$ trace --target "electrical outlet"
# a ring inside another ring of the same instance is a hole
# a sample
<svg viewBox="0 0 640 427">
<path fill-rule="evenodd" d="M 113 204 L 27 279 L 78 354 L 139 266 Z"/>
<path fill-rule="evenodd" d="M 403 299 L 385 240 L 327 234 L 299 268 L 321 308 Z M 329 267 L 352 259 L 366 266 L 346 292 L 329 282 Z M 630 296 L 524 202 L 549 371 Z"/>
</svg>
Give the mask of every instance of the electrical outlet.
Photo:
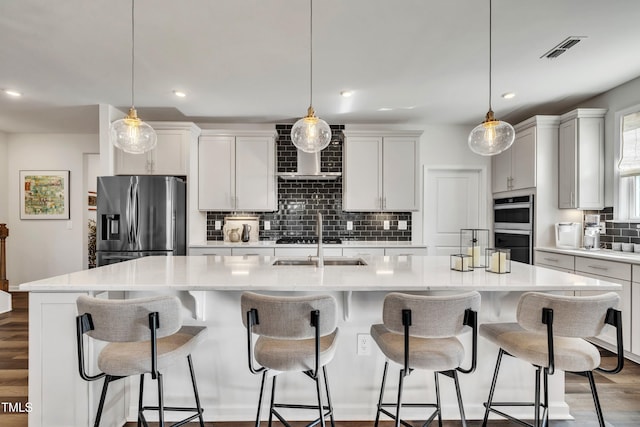
<svg viewBox="0 0 640 427">
<path fill-rule="evenodd" d="M 390 228 L 390 221 L 386 220 L 384 221 L 383 222 L 383 226 L 384 230 L 389 230 Z"/>
<path fill-rule="evenodd" d="M 400 230 L 407 230 L 407 221 L 401 220 L 399 220 L 397 229 Z"/>
<path fill-rule="evenodd" d="M 352 231 L 353 229 L 353 221 L 347 221 L 346 224 L 346 230 L 348 231 Z"/>
<path fill-rule="evenodd" d="M 357 334 L 357 356 L 367 356 L 371 355 L 372 340 L 371 335 L 364 333 L 360 334 Z"/>
<path fill-rule="evenodd" d="M 268 231 L 269 229 L 270 231 L 270 221 L 266 220 L 264 222 L 264 230 Z"/>
<path fill-rule="evenodd" d="M 220 220 L 216 220 L 214 224 L 215 231 L 216 230 L 221 230 L 222 226 L 222 225 Z"/>
<path fill-rule="evenodd" d="M 605 222 L 603 221 L 599 223 L 599 230 L 601 234 L 605 234 L 606 230 L 605 226 Z"/>
</svg>

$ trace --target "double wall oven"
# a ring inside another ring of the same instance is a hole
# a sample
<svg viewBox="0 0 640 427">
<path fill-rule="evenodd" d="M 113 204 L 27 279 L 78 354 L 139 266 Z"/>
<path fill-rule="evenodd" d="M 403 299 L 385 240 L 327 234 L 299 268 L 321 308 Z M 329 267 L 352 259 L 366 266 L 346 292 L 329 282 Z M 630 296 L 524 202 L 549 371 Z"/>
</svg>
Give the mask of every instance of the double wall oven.
<svg viewBox="0 0 640 427">
<path fill-rule="evenodd" d="M 511 250 L 511 260 L 529 264 L 532 264 L 533 249 L 534 213 L 534 195 L 528 195 L 494 199 L 493 207 L 494 211 L 494 245 L 498 248 L 507 248 Z"/>
</svg>

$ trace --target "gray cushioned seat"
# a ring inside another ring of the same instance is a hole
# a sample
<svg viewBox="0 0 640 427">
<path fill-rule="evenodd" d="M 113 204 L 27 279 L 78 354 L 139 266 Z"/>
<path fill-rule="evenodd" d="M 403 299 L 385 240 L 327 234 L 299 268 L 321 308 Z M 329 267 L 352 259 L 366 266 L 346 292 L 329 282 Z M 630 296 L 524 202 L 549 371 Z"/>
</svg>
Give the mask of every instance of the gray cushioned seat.
<svg viewBox="0 0 640 427">
<path fill-rule="evenodd" d="M 295 340 L 275 339 L 262 336 L 256 341 L 255 352 L 255 357 L 257 362 L 264 367 L 278 371 L 302 371 L 313 370 L 315 366 L 315 339 Z M 336 328 L 333 333 L 320 338 L 320 358 L 319 365 L 324 366 L 333 359 L 337 345 L 338 328 Z"/>
<path fill-rule="evenodd" d="M 101 352 L 98 359 L 98 365 L 99 369 L 109 375 L 120 376 L 138 375 L 151 372 L 150 353 L 150 341 L 138 341 L 136 342 L 118 342 L 108 344 Z M 158 370 L 164 371 L 166 367 L 183 360 L 191 353 L 198 344 L 204 340 L 207 334 L 207 328 L 203 326 L 182 326 L 179 331 L 174 334 L 157 340 L 158 357 L 157 355 Z"/>
<path fill-rule="evenodd" d="M 480 335 L 488 339 L 502 348 L 511 355 L 537 366 L 548 367 L 548 347 L 546 334 L 528 331 L 516 323 L 496 323 L 494 324 L 481 324 L 479 331 Z M 593 345 L 581 338 L 561 337 L 555 336 L 554 344 L 555 367 L 560 370 L 578 372 L 591 371 L 600 365 L 600 355 L 598 349 Z"/>
<path fill-rule="evenodd" d="M 460 366 L 464 357 L 464 348 L 461 342 L 455 337 L 441 338 L 424 338 L 412 336 L 410 340 L 409 365 L 413 368 L 424 369 L 438 371 L 444 371 L 454 369 Z M 372 337 L 380 349 L 387 358 L 399 364 L 404 364 L 404 335 L 390 331 L 382 324 L 376 324 L 371 327 L 370 333 Z"/>
</svg>

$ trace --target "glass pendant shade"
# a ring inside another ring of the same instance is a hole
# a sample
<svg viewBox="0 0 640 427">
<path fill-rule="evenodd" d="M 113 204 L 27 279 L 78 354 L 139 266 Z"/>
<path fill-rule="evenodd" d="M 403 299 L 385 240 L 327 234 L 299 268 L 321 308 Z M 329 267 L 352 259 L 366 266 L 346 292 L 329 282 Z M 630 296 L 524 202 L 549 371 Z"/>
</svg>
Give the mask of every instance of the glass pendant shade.
<svg viewBox="0 0 640 427">
<path fill-rule="evenodd" d="M 319 152 L 328 146 L 331 140 L 332 133 L 329 125 L 322 119 L 315 117 L 313 108 L 309 107 L 307 116 L 297 121 L 293 126 L 291 132 L 291 138 L 294 145 L 299 149 L 305 152 L 312 153 Z"/>
<path fill-rule="evenodd" d="M 128 114 L 125 118 L 114 121 L 110 127 L 110 138 L 114 146 L 128 153 L 135 154 L 141 154 L 146 152 L 155 148 L 157 144 L 157 135 L 154 129 L 149 125 L 138 118 L 135 108 L 131 108 Z"/>
<path fill-rule="evenodd" d="M 493 111 L 490 110 L 485 121 L 474 128 L 471 132 L 468 138 L 468 144 L 470 148 L 474 153 L 485 156 L 490 156 L 498 154 L 508 149 L 513 144 L 515 137 L 515 131 L 512 125 L 503 121 L 496 120 L 493 115 Z"/>
</svg>

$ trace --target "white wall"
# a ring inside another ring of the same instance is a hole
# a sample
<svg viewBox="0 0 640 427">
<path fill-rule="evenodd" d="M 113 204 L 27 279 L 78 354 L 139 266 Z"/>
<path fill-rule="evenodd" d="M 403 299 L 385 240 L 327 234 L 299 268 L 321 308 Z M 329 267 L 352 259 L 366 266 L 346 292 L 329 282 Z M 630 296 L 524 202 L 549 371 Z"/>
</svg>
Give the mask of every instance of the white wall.
<svg viewBox="0 0 640 427">
<path fill-rule="evenodd" d="M 8 224 L 10 236 L 7 240 L 7 274 L 12 290 L 21 283 L 80 270 L 83 268 L 84 254 L 83 233 L 86 226 L 83 218 L 86 205 L 86 192 L 83 171 L 83 153 L 95 153 L 99 151 L 98 135 L 34 134 L 12 134 L 7 136 Z M 19 170 L 70 170 L 70 220 L 20 220 L 19 211 Z"/>
<path fill-rule="evenodd" d="M 636 78 L 605 93 L 580 104 L 575 108 L 607 108 L 608 110 L 605 116 L 605 206 L 614 206 L 614 169 L 617 165 L 618 160 L 615 156 L 615 146 L 619 143 L 615 139 L 615 129 L 617 125 L 615 121 L 615 116 L 616 112 L 632 106 L 640 104 L 640 78 Z"/>
<path fill-rule="evenodd" d="M 8 165 L 8 149 L 7 134 L 0 132 L 0 223 L 7 223 L 8 219 L 8 183 L 7 185 L 8 176 L 6 172 Z"/>
</svg>

